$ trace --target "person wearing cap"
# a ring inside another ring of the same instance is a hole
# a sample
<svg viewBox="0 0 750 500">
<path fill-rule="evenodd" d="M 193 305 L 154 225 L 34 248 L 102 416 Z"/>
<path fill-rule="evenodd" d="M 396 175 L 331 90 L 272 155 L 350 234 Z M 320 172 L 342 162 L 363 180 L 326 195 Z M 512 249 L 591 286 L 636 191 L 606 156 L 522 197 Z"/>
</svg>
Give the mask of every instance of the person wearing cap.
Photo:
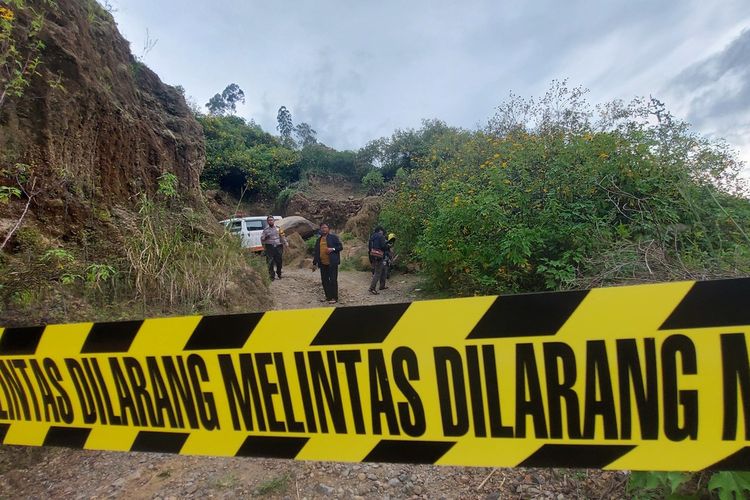
<svg viewBox="0 0 750 500">
<path fill-rule="evenodd" d="M 396 235 L 393 233 L 389 233 L 387 236 L 387 248 L 384 256 L 385 278 L 389 280 L 391 269 L 395 260 L 395 256 L 393 252 L 393 248 L 395 244 L 396 240 Z"/>
<path fill-rule="evenodd" d="M 284 246 L 289 246 L 283 230 L 275 226 L 275 220 L 273 216 L 269 215 L 267 219 L 268 226 L 262 231 L 260 239 L 262 244 L 264 245 L 270 278 L 273 282 L 276 276 L 280 280 L 282 277 L 282 272 L 283 250 Z"/>
<path fill-rule="evenodd" d="M 375 229 L 369 241 L 368 246 L 369 259 L 372 266 L 372 280 L 369 288 L 369 292 L 374 295 L 380 294 L 375 288 L 380 281 L 380 290 L 384 290 L 387 288 L 385 284 L 386 279 L 384 263 L 385 254 L 387 250 L 387 242 L 384 235 L 385 231 L 380 225 Z"/>
</svg>

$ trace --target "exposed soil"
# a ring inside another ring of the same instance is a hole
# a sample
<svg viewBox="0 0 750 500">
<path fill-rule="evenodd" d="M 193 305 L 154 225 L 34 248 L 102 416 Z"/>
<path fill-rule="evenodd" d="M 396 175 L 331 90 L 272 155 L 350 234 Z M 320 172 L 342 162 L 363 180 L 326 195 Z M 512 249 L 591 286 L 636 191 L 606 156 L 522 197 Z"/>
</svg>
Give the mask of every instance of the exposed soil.
<svg viewBox="0 0 750 500">
<path fill-rule="evenodd" d="M 336 306 L 347 306 L 388 303 L 406 302 L 416 300 L 420 294 L 419 279 L 416 274 L 394 274 L 387 284 L 388 289 L 382 291 L 376 296 L 369 294 L 370 273 L 358 271 L 339 271 L 339 302 Z M 274 303 L 274 309 L 296 309 L 327 306 L 319 301 L 324 297 L 319 272 L 314 272 L 309 268 L 287 268 L 283 270 L 284 279 L 275 281 L 270 285 Z"/>
<path fill-rule="evenodd" d="M 259 497 L 281 499 L 344 498 L 478 498 L 487 499 L 510 498 L 535 498 L 560 500 L 568 498 L 616 499 L 624 497 L 627 475 L 621 472 L 551 469 L 503 469 L 426 466 L 419 465 L 306 462 L 266 459 L 197 457 L 155 454 L 104 452 L 55 448 L 40 449 L 0 447 L 0 498 L 146 498 L 150 499 Z M 376 297 L 368 294 L 369 272 L 341 271 L 339 277 L 341 306 L 411 301 L 418 297 L 419 279 L 413 275 L 395 274 L 389 284 L 389 288 Z M 271 283 L 271 291 L 275 309 L 321 307 L 322 291 L 318 274 L 310 270 L 290 267 L 284 270 L 284 278 Z"/>
</svg>

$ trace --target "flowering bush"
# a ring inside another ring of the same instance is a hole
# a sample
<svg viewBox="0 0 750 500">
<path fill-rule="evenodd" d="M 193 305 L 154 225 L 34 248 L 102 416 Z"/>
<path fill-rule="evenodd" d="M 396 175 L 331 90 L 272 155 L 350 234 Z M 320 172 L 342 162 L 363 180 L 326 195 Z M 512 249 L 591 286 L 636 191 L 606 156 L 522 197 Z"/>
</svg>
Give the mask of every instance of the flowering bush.
<svg viewBox="0 0 750 500">
<path fill-rule="evenodd" d="M 414 167 L 387 200 L 382 216 L 385 226 L 398 232 L 400 246 L 413 260 L 419 261 L 436 288 L 461 294 L 536 291 L 627 282 L 706 277 L 750 272 L 750 240 L 744 229 L 750 227 L 750 203 L 740 196 L 739 164 L 723 144 L 711 142 L 690 132 L 685 124 L 675 121 L 658 101 L 638 101 L 626 106 L 618 102 L 599 109 L 597 113 L 589 112 L 580 89 L 569 90 L 558 83 L 540 102 L 513 99 L 501 109 L 484 130 L 468 134 L 461 131 L 433 142 L 422 156 L 410 159 Z"/>
</svg>

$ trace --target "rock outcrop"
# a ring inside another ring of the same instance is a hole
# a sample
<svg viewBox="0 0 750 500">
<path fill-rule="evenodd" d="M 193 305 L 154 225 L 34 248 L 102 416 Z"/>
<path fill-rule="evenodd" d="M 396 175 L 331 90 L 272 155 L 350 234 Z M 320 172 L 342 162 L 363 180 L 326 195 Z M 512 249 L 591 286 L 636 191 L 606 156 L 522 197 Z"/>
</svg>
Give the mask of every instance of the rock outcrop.
<svg viewBox="0 0 750 500">
<path fill-rule="evenodd" d="M 343 200 L 336 200 L 324 198 L 320 199 L 313 199 L 300 192 L 296 192 L 288 202 L 286 212 L 287 216 L 296 215 L 302 216 L 311 221 L 316 225 L 325 222 L 334 229 L 339 230 L 343 229 L 347 221 L 354 216 L 362 209 L 363 199 Z"/>
<path fill-rule="evenodd" d="M 29 0 L 29 6 L 47 9 L 45 24 L 40 36 L 45 45 L 41 58 L 40 74 L 30 80 L 31 85 L 21 98 L 7 100 L 0 109 L 0 167 L 8 172 L 18 163 L 29 165 L 38 182 L 31 216 L 60 232 L 62 227 L 74 232 L 92 213 L 104 213 L 115 205 L 134 206 L 140 193 L 152 195 L 157 191 L 160 176 L 171 174 L 176 176 L 181 197 L 195 207 L 201 205 L 199 177 L 206 160 L 202 131 L 179 89 L 163 84 L 157 75 L 131 54 L 129 44 L 119 33 L 112 16 L 95 1 L 57 0 L 54 7 L 46 7 L 41 0 Z M 18 14 L 19 27 L 31 21 Z M 15 179 L 6 175 L 2 183 L 11 184 Z"/>
<path fill-rule="evenodd" d="M 298 234 L 305 239 L 312 237 L 318 228 L 310 221 L 300 216 L 289 216 L 282 219 L 279 224 L 279 227 L 285 231 L 287 235 Z"/>
</svg>

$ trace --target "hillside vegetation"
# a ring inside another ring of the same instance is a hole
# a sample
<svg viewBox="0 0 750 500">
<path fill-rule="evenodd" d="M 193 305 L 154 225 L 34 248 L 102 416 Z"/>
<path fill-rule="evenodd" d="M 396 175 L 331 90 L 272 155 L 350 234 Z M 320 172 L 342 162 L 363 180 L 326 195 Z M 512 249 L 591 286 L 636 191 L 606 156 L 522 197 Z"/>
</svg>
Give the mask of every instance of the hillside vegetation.
<svg viewBox="0 0 750 500">
<path fill-rule="evenodd" d="M 392 171 L 394 188 L 387 198 L 381 220 L 399 235 L 399 247 L 411 260 L 418 262 L 434 288 L 450 294 L 507 293 L 653 281 L 744 275 L 750 273 L 750 203 L 740 195 L 742 187 L 737 176 L 741 167 L 725 144 L 700 137 L 671 115 L 657 99 L 612 103 L 592 110 L 585 100 L 585 92 L 557 82 L 540 101 L 511 97 L 482 130 L 471 132 L 448 127 L 439 122 L 426 122 L 421 130 L 380 141 L 386 149 L 401 144 L 403 150 L 386 166 Z"/>
<path fill-rule="evenodd" d="M 275 200 L 281 195 L 280 205 L 290 196 L 290 192 L 305 182 L 308 173 L 337 176 L 350 182 L 358 183 L 373 167 L 359 158 L 358 154 L 352 151 L 338 151 L 318 142 L 310 132 L 315 133 L 307 126 L 308 135 L 295 142 L 289 137 L 271 135 L 254 122 L 232 115 L 200 114 L 196 115 L 204 130 L 206 146 L 206 165 L 201 177 L 204 188 L 218 188 L 242 198 Z"/>
</svg>

